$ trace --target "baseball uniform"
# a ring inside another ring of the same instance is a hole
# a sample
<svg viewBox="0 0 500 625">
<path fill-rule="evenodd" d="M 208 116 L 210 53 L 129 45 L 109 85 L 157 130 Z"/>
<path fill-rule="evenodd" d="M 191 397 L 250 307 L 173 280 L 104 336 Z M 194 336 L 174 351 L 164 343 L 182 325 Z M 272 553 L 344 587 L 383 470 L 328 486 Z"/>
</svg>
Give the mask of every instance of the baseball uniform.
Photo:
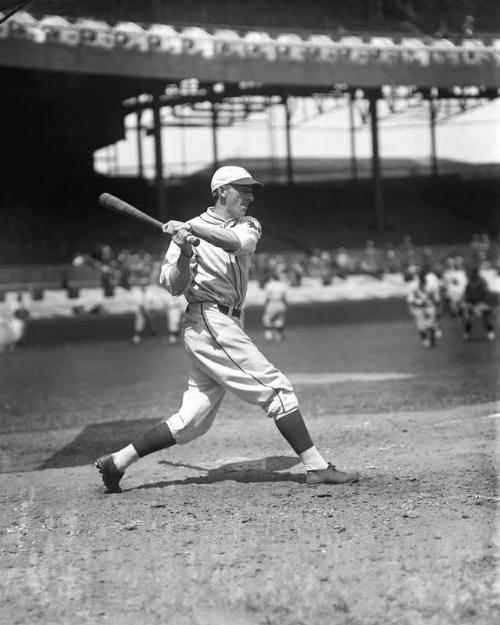
<svg viewBox="0 0 500 625">
<path fill-rule="evenodd" d="M 198 217 L 190 221 L 195 231 L 198 220 L 223 229 L 229 229 L 237 236 L 240 246 L 236 252 L 229 253 L 204 241 L 195 249 L 190 265 L 190 277 L 188 285 L 183 293 L 188 303 L 183 325 L 185 348 L 192 362 L 187 388 L 179 411 L 166 421 L 178 443 L 187 442 L 207 431 L 214 419 L 226 390 L 230 390 L 248 403 L 260 406 L 271 418 L 297 410 L 298 402 L 290 382 L 258 349 L 241 327 L 241 311 L 246 295 L 251 257 L 261 236 L 261 226 L 255 218 L 247 217 L 225 221 L 210 208 Z M 181 252 L 177 244 L 173 243 L 168 248 L 160 279 L 170 293 L 176 294 L 169 279 L 171 269 Z"/>
<path fill-rule="evenodd" d="M 283 339 L 283 332 L 286 320 L 287 306 L 287 285 L 277 277 L 273 277 L 264 285 L 265 303 L 262 321 L 265 331 L 265 336 L 266 340 L 271 340 L 274 338 L 279 341 Z"/>
<path fill-rule="evenodd" d="M 223 166 L 215 172 L 210 183 L 215 205 L 188 222 L 170 221 L 162 227 L 172 238 L 161 270 L 160 281 L 172 295 L 185 297 L 188 303 L 182 325 L 184 344 L 191 361 L 188 383 L 179 410 L 117 452 L 98 458 L 95 464 L 109 492 L 121 492 L 120 481 L 126 469 L 139 458 L 176 444 L 186 443 L 205 433 L 213 423 L 226 391 L 231 391 L 246 402 L 260 407 L 275 423 L 279 431 L 299 457 L 307 471 L 305 483 L 310 486 L 321 484 L 342 484 L 359 481 L 359 472 L 342 472 L 326 461 L 314 446 L 298 406 L 298 402 L 290 381 L 262 354 L 242 327 L 241 317 L 247 289 L 251 257 L 262 233 L 259 221 L 245 213 L 253 198 L 253 189 L 261 184 L 253 179 L 247 170 L 237 166 Z"/>
</svg>

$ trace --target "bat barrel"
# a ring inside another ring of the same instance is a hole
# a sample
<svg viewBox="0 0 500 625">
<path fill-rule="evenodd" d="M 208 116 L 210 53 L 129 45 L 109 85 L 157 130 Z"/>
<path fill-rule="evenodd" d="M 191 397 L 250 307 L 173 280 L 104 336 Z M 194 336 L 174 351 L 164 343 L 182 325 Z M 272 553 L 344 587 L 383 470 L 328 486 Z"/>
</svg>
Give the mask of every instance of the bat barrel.
<svg viewBox="0 0 500 625">
<path fill-rule="evenodd" d="M 163 230 L 163 223 L 147 214 L 125 201 L 109 193 L 102 193 L 99 197 L 99 202 L 103 207 L 128 217 L 130 217 L 148 224 Z M 200 241 L 197 237 L 190 235 L 187 240 L 193 245 L 195 246 L 199 245 Z"/>
</svg>

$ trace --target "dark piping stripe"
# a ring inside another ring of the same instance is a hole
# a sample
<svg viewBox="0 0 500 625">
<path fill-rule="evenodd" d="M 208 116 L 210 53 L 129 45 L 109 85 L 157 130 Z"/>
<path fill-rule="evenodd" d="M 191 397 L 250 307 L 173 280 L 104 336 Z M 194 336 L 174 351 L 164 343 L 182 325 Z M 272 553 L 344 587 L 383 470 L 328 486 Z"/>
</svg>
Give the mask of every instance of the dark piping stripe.
<svg viewBox="0 0 500 625">
<path fill-rule="evenodd" d="M 245 374 L 252 378 L 259 384 L 266 388 L 270 388 L 279 399 L 282 407 L 282 411 L 286 411 L 279 393 L 279 390 L 269 385 L 262 382 L 255 376 L 249 372 L 245 371 L 229 354 L 226 350 L 217 340 L 213 332 L 210 327 L 204 311 L 204 303 L 201 303 L 200 306 L 201 314 L 208 332 L 211 336 L 214 341 L 225 354 L 230 361 L 239 369 Z"/>
<path fill-rule="evenodd" d="M 238 257 L 234 256 L 235 260 L 237 266 L 238 266 L 240 277 L 240 299 L 238 303 L 238 308 L 242 308 L 243 304 L 244 297 L 243 290 L 243 275 L 241 265 L 240 265 Z"/>
</svg>

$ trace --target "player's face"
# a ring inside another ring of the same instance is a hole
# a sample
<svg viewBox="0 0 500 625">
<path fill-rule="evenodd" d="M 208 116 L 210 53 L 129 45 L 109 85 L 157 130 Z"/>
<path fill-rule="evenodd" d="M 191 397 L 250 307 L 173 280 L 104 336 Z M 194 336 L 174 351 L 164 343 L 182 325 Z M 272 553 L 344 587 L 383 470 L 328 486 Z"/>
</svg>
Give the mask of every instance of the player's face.
<svg viewBox="0 0 500 625">
<path fill-rule="evenodd" d="M 251 185 L 229 184 L 226 187 L 226 208 L 229 218 L 239 218 L 245 215 L 250 204 L 254 199 Z"/>
</svg>

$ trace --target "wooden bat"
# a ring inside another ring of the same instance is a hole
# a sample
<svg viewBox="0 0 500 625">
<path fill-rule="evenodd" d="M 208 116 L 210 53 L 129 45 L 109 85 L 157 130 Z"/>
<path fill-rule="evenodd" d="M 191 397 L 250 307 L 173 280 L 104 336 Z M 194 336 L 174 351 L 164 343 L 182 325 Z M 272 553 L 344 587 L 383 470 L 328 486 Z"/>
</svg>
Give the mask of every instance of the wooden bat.
<svg viewBox="0 0 500 625">
<path fill-rule="evenodd" d="M 102 193 L 99 197 L 99 202 L 103 207 L 125 216 L 129 217 L 158 228 L 163 229 L 164 224 L 155 218 L 147 214 L 125 201 L 109 193 Z M 194 246 L 198 246 L 201 239 L 189 234 L 186 240 Z"/>
</svg>

